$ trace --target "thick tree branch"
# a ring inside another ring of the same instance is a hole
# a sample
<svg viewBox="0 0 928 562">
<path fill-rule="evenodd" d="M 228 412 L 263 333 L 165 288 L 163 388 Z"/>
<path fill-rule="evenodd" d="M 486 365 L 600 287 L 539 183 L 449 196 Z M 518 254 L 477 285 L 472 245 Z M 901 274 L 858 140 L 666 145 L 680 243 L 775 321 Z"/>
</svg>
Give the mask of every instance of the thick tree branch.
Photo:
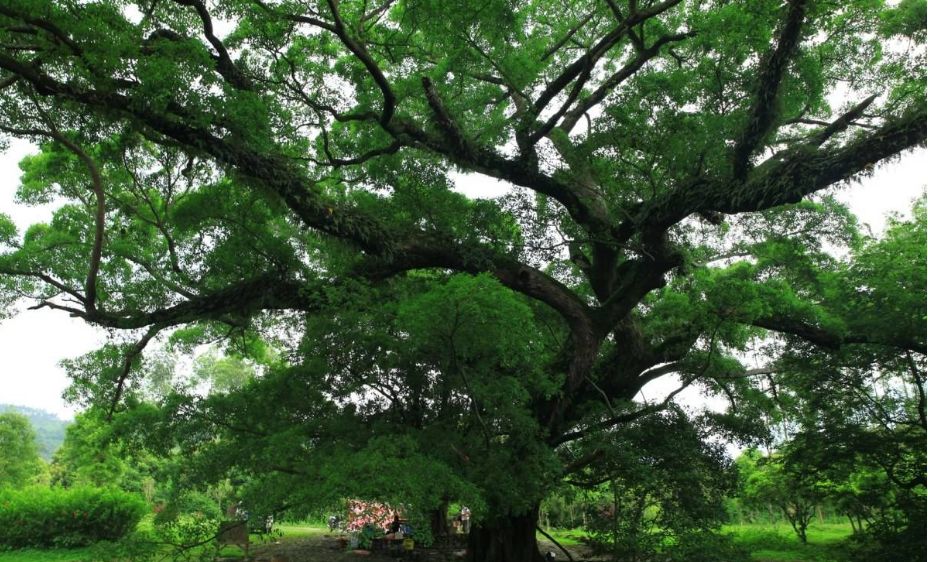
<svg viewBox="0 0 928 562">
<path fill-rule="evenodd" d="M 42 281 L 60 292 L 68 295 L 84 306 L 85 295 L 75 289 L 68 286 L 61 281 L 43 272 L 24 269 L 17 267 L 6 267 L 0 264 L 0 274 L 24 277 L 33 277 Z"/>
<path fill-rule="evenodd" d="M 19 75 L 31 84 L 39 94 L 73 101 L 91 109 L 109 113 L 118 112 L 196 152 L 208 154 L 218 162 L 236 170 L 244 177 L 278 194 L 306 225 L 355 244 L 372 253 L 388 252 L 391 239 L 380 222 L 343 205 L 326 200 L 317 190 L 316 185 L 289 160 L 279 156 L 257 151 L 241 143 L 218 137 L 209 131 L 191 125 L 189 120 L 181 120 L 172 115 L 153 111 L 135 100 L 114 92 L 81 89 L 74 85 L 60 82 L 34 68 L 0 52 L 0 67 Z"/>
<path fill-rule="evenodd" d="M 445 107 L 429 77 L 423 76 L 421 80 L 427 102 L 433 113 L 434 119 L 450 146 L 450 150 L 458 154 L 460 159 L 474 161 L 474 150 L 470 143 Z"/>
<path fill-rule="evenodd" d="M 647 254 L 639 258 L 627 260 L 618 267 L 615 274 L 617 279 L 613 293 L 602 305 L 599 311 L 598 325 L 607 333 L 639 303 L 643 297 L 653 290 L 662 287 L 666 284 L 665 273 L 683 264 L 683 256 L 672 248 L 664 236 L 660 235 L 657 240 L 648 241 L 644 250 Z"/>
<path fill-rule="evenodd" d="M 212 19 L 204 3 L 200 0 L 174 0 L 177 4 L 194 8 L 203 24 L 204 35 L 209 42 L 217 52 L 217 70 L 224 79 L 235 87 L 242 90 L 250 90 L 254 88 L 251 82 L 232 61 L 224 44 L 214 33 Z"/>
<path fill-rule="evenodd" d="M 581 73 L 575 82 L 573 87 L 559 109 L 540 127 L 534 132 L 529 135 L 526 140 L 526 145 L 534 145 L 542 138 L 546 136 L 555 127 L 558 122 L 574 103 L 582 91 L 592 72 L 592 67 L 587 67 Z"/>
<path fill-rule="evenodd" d="M 602 205 L 588 194 L 582 194 L 578 187 L 559 180 L 539 171 L 536 166 L 522 159 L 516 160 L 507 159 L 489 149 L 473 145 L 459 129 L 437 95 L 430 81 L 424 77 L 423 82 L 432 93 L 427 94 L 435 119 L 445 134 L 439 138 L 420 129 L 411 123 L 403 121 L 390 129 L 391 133 L 401 138 L 406 137 L 444 156 L 465 168 L 524 187 L 551 197 L 563 205 L 570 215 L 586 230 L 592 232 L 608 231 L 609 220 Z"/>
<path fill-rule="evenodd" d="M 395 154 L 406 144 L 403 141 L 396 139 L 387 146 L 380 148 L 372 149 L 358 156 L 351 158 L 339 158 L 334 156 L 331 151 L 328 133 L 323 125 L 320 125 L 320 132 L 323 142 L 323 150 L 325 154 L 329 165 L 336 167 L 340 167 L 360 164 L 379 156 Z"/>
<path fill-rule="evenodd" d="M 601 449 L 596 449 L 566 465 L 563 470 L 563 474 L 571 474 L 577 472 L 599 460 L 604 456 L 605 452 Z"/>
<path fill-rule="evenodd" d="M 801 38 L 801 30 L 806 14 L 806 0 L 789 0 L 787 14 L 776 47 L 761 60 L 752 106 L 748 112 L 746 125 L 732 151 L 733 157 L 733 177 L 737 180 L 744 180 L 750 167 L 750 158 L 764 138 L 773 127 L 777 116 L 776 101 L 782 81 L 789 63 L 797 49 Z"/>
<path fill-rule="evenodd" d="M 334 25 L 326 21 L 310 15 L 300 14 L 292 14 L 279 12 L 261 0 L 250 0 L 256 5 L 266 12 L 278 18 L 295 23 L 302 23 L 312 25 L 331 32 L 335 33 L 335 29 Z"/>
<path fill-rule="evenodd" d="M 919 353 L 924 355 L 927 351 L 925 340 L 903 340 L 884 337 L 879 333 L 858 333 L 838 334 L 800 320 L 782 316 L 776 317 L 769 316 L 752 319 L 749 324 L 784 334 L 796 336 L 817 346 L 832 350 L 839 350 L 843 345 L 858 344 L 868 344 L 881 345 Z"/>
<path fill-rule="evenodd" d="M 804 143 L 810 146 L 819 146 L 835 135 L 845 130 L 854 123 L 854 120 L 860 117 L 863 113 L 876 99 L 877 95 L 872 95 L 856 105 L 840 117 L 812 135 Z"/>
<path fill-rule="evenodd" d="M 74 316 L 80 317 L 91 323 L 104 327 L 122 330 L 138 329 L 156 325 L 165 328 L 206 319 L 220 319 L 229 314 L 251 313 L 260 310 L 298 310 L 315 311 L 327 302 L 324 293 L 324 287 L 332 283 L 315 283 L 282 278 L 277 275 L 268 274 L 231 284 L 219 290 L 201 294 L 175 305 L 150 311 L 129 311 L 121 312 L 109 311 L 92 314 L 76 309 L 68 309 L 49 303 L 52 308 L 67 310 Z"/>
<path fill-rule="evenodd" d="M 63 30 L 56 24 L 43 18 L 37 17 L 33 14 L 17 12 L 14 8 L 0 4 L 0 14 L 12 19 L 21 21 L 29 25 L 43 30 L 55 41 L 66 46 L 75 56 L 82 56 L 84 51 L 82 47 L 75 41 Z"/>
<path fill-rule="evenodd" d="M 396 97 L 385 75 L 363 44 L 351 37 L 342 21 L 337 0 L 326 0 L 332 13 L 334 24 L 330 29 L 355 56 L 364 66 L 381 91 L 383 98 L 383 106 L 379 121 L 382 126 L 387 127 L 392 119 L 396 104 Z"/>
<path fill-rule="evenodd" d="M 902 116 L 888 122 L 878 129 L 841 147 L 815 150 L 814 145 L 802 145 L 779 154 L 758 166 L 741 188 L 725 193 L 716 189 L 704 199 L 700 209 L 725 213 L 757 211 L 789 203 L 796 203 L 805 196 L 849 178 L 858 173 L 871 170 L 878 161 L 924 143 L 926 136 L 926 111 L 924 106 L 920 106 Z"/>
<path fill-rule="evenodd" d="M 662 402 L 655 404 L 647 405 L 637 409 L 610 417 L 600 422 L 589 425 L 581 429 L 563 434 L 557 437 L 552 443 L 556 446 L 561 445 L 584 437 L 592 433 L 608 429 L 620 424 L 627 423 L 648 415 L 654 414 L 667 408 L 672 400 L 681 392 L 690 386 L 698 377 L 689 377 L 676 389 L 667 395 Z"/>
<path fill-rule="evenodd" d="M 681 364 L 678 360 L 673 362 L 667 363 L 650 368 L 639 374 L 636 378 L 636 383 L 642 387 L 648 383 L 659 378 L 671 373 L 677 372 L 681 369 Z"/>
<path fill-rule="evenodd" d="M 140 356 L 147 345 L 164 327 L 155 325 L 150 327 L 140 340 L 133 345 L 123 358 L 123 362 L 121 370 L 117 380 L 117 386 L 107 414 L 107 420 L 111 420 L 117 406 L 122 396 L 125 386 L 126 381 L 136 361 Z"/>
<path fill-rule="evenodd" d="M 536 526 L 536 531 L 540 533 L 559 548 L 566 556 L 569 562 L 575 562 L 570 552 L 566 549 L 553 537 L 545 531 L 539 526 Z"/>
<path fill-rule="evenodd" d="M 872 169 L 877 162 L 925 143 L 926 135 L 926 109 L 918 105 L 904 114 L 888 121 L 879 128 L 840 147 L 818 148 L 813 145 L 801 145 L 785 150 L 756 167 L 744 183 L 715 182 L 705 178 L 699 178 L 644 203 L 638 204 L 628 212 L 628 217 L 614 229 L 614 235 L 619 243 L 627 241 L 640 232 L 666 230 L 694 213 L 705 212 L 738 213 L 760 211 L 785 204 L 798 202 L 805 196 Z"/>
</svg>

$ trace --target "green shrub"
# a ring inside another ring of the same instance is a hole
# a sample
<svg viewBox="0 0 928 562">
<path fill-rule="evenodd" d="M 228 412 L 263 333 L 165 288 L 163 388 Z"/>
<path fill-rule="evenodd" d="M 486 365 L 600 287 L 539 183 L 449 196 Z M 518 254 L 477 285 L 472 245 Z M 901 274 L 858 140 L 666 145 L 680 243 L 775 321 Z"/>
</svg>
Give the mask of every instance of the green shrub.
<svg viewBox="0 0 928 562">
<path fill-rule="evenodd" d="M 220 520 L 223 515 L 215 499 L 202 492 L 194 491 L 180 491 L 165 504 L 155 517 L 155 524 L 163 524 L 174 520 L 183 515 L 196 515 L 201 518 Z"/>
<path fill-rule="evenodd" d="M 88 548 L 86 553 L 81 558 L 81 562 L 156 562 L 166 560 L 162 546 L 157 541 L 157 537 L 149 531 L 136 531 L 117 541 L 101 541 Z"/>
<path fill-rule="evenodd" d="M 899 528 L 886 525 L 873 525 L 862 532 L 856 534 L 848 541 L 846 559 L 852 562 L 921 562 L 926 560 L 926 539 L 924 519 L 920 521 L 916 520 Z"/>
<path fill-rule="evenodd" d="M 57 488 L 32 487 L 19 490 L 0 489 L 0 546 L 8 548 L 39 547 L 72 547 L 89 545 L 102 540 L 118 540 L 133 530 L 147 510 L 145 502 L 138 496 L 118 490 L 83 487 L 67 489 Z"/>
<path fill-rule="evenodd" d="M 670 562 L 749 562 L 751 559 L 749 551 L 735 544 L 731 537 L 718 533 L 707 531 L 700 532 L 695 531 L 681 535 L 674 544 L 668 547 L 664 553 Z"/>
</svg>

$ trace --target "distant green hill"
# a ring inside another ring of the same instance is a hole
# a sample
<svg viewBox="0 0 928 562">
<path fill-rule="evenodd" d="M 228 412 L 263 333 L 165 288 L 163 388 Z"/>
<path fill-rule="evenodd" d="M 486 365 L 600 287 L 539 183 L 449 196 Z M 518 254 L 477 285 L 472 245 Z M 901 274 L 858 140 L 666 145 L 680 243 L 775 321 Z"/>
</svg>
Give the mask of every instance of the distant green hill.
<svg viewBox="0 0 928 562">
<path fill-rule="evenodd" d="M 55 415 L 42 410 L 28 407 L 5 404 L 0 404 L 0 413 L 12 411 L 26 416 L 30 421 L 36 433 L 39 454 L 47 461 L 51 460 L 53 454 L 64 442 L 66 427 L 71 423 L 60 419 Z"/>
</svg>

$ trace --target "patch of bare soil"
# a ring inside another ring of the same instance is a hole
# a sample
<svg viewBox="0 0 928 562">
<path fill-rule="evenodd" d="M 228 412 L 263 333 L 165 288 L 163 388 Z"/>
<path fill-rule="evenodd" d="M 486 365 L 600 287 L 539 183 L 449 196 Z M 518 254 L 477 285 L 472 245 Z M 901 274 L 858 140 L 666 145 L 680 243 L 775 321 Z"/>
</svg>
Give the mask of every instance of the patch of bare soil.
<svg viewBox="0 0 928 562">
<path fill-rule="evenodd" d="M 335 535 L 314 536 L 286 538 L 279 542 L 257 546 L 252 549 L 252 558 L 257 562 L 321 562 L 358 562 L 366 559 L 377 560 L 384 560 L 388 558 L 373 554 L 364 555 L 346 551 L 340 544 Z"/>
<path fill-rule="evenodd" d="M 598 559 L 591 554 L 590 548 L 584 546 L 563 546 L 573 558 L 574 562 L 593 562 Z M 538 538 L 538 547 L 542 554 L 552 552 L 556 555 L 555 562 L 565 562 L 569 560 L 561 549 L 553 543 L 543 538 Z"/>
<path fill-rule="evenodd" d="M 388 561 L 403 560 L 419 562 L 452 562 L 463 558 L 463 550 L 439 549 L 418 549 L 410 553 L 389 554 L 382 552 L 346 551 L 339 543 L 335 534 L 309 537 L 287 538 L 280 542 L 256 546 L 251 550 L 252 558 L 255 562 L 362 562 L 366 560 L 383 562 Z M 567 561 L 567 558 L 562 551 L 548 541 L 540 540 L 539 547 L 543 553 L 550 551 L 555 553 L 557 562 Z M 572 546 L 567 548 L 576 562 L 589 559 L 587 548 Z"/>
</svg>

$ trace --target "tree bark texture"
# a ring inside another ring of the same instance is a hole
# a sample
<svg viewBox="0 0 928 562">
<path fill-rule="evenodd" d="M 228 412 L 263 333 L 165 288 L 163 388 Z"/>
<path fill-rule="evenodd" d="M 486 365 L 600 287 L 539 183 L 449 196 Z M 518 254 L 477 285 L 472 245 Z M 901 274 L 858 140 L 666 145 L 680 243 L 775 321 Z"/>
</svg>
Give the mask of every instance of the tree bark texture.
<svg viewBox="0 0 928 562">
<path fill-rule="evenodd" d="M 538 505 L 526 513 L 479 523 L 472 528 L 468 540 L 468 562 L 542 562 L 543 558 L 538 548 L 535 533 L 538 516 Z"/>
</svg>

